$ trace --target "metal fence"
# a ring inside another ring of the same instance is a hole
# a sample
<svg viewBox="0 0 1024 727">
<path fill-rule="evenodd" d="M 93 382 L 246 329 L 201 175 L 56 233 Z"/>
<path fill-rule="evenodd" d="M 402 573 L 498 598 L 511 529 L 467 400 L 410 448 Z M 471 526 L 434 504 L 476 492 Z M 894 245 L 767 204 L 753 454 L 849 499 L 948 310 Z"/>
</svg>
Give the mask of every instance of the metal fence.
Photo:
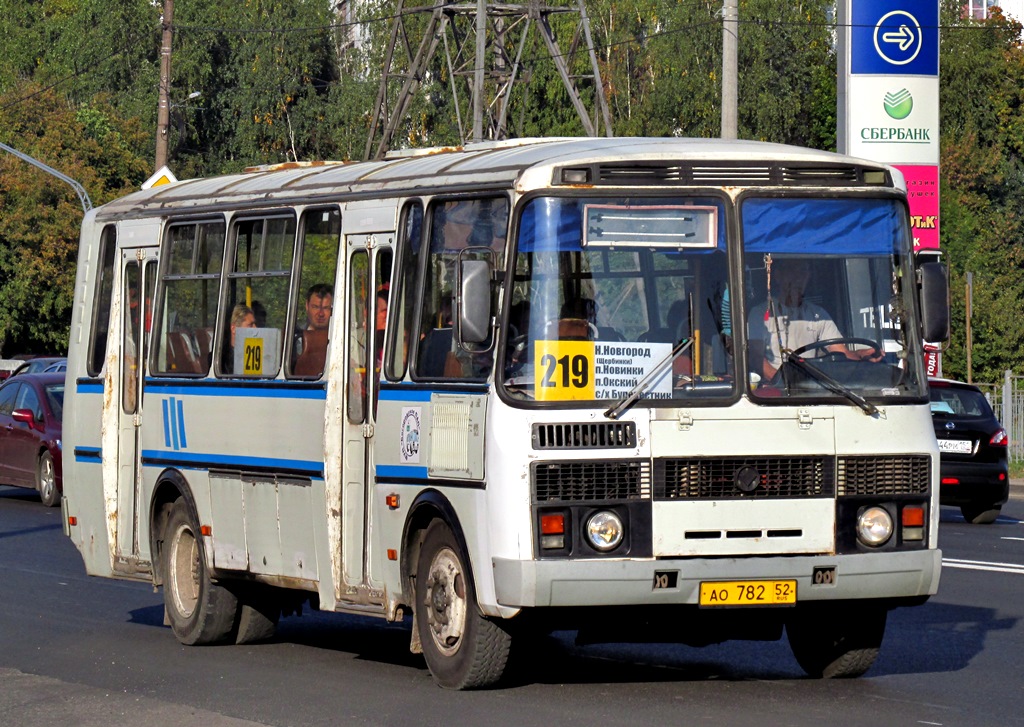
<svg viewBox="0 0 1024 727">
<path fill-rule="evenodd" d="M 1002 383 L 992 384 L 975 383 L 985 394 L 1006 431 L 1010 440 L 1008 453 L 1010 460 L 1018 462 L 1024 460 L 1024 376 L 1014 375 L 1012 371 L 1006 370 Z"/>
</svg>

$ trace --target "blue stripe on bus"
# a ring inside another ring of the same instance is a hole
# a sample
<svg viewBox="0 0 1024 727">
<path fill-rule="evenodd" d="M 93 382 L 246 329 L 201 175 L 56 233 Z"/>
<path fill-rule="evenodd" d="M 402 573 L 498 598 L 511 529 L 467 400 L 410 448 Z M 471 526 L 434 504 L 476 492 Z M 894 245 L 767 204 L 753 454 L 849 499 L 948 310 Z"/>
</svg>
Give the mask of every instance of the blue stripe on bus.
<svg viewBox="0 0 1024 727">
<path fill-rule="evenodd" d="M 193 383 L 183 384 L 179 381 L 171 382 L 147 378 L 145 382 L 146 387 L 171 395 L 220 396 L 264 398 L 280 398 L 326 400 L 326 389 L 323 383 L 313 387 L 277 381 L 269 382 L 261 382 L 257 385 L 239 385 L 235 382 L 230 383 L 206 380 L 200 380 Z M 103 394 L 103 386 L 101 382 L 86 381 L 77 381 L 76 386 L 76 394 Z"/>
<path fill-rule="evenodd" d="M 379 392 L 379 400 L 384 401 L 404 401 L 427 402 L 431 401 L 431 395 L 436 392 L 429 390 L 409 390 L 395 389 L 391 388 L 387 389 L 381 388 Z"/>
<path fill-rule="evenodd" d="M 83 463 L 101 463 L 101 448 L 97 447 L 76 447 L 74 450 L 75 461 Z"/>
<path fill-rule="evenodd" d="M 381 479 L 400 478 L 413 478 L 427 480 L 429 476 L 427 467 L 403 465 L 375 465 L 376 476 Z"/>
<path fill-rule="evenodd" d="M 194 384 L 185 384 L 179 381 L 169 382 L 147 378 L 145 384 L 148 389 L 160 395 L 175 395 L 231 397 L 326 400 L 326 389 L 324 384 L 314 387 L 289 385 L 283 382 L 276 382 L 276 385 L 247 386 L 234 383 L 205 381 Z"/>
<path fill-rule="evenodd" d="M 187 448 L 187 442 L 185 432 L 185 427 L 183 409 L 183 403 L 181 400 L 177 400 L 177 419 L 179 432 L 178 433 L 178 438 L 180 441 L 180 447 L 183 449 Z"/>
<path fill-rule="evenodd" d="M 164 442 L 166 447 L 172 447 L 169 420 L 169 414 L 168 410 L 169 406 L 169 400 L 165 399 L 161 401 L 162 407 L 162 417 L 164 433 Z"/>
<path fill-rule="evenodd" d="M 158 450 L 142 450 L 143 466 L 155 466 L 178 465 L 189 467 L 199 466 L 203 468 L 216 467 L 239 469 L 283 470 L 301 471 L 317 477 L 323 477 L 323 461 L 292 460 L 271 458 L 213 454 L 209 453 L 185 453 L 180 451 Z"/>
</svg>

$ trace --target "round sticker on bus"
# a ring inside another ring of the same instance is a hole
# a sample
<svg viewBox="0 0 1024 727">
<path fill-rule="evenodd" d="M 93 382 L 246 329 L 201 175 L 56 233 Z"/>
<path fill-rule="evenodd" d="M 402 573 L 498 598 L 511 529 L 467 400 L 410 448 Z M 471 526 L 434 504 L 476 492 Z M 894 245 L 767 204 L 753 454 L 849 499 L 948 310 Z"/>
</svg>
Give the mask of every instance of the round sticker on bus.
<svg viewBox="0 0 1024 727">
<path fill-rule="evenodd" d="M 536 399 L 544 401 L 575 400 L 591 400 L 595 397 L 594 370 L 595 343 L 591 341 L 539 340 L 535 342 L 534 359 L 536 363 L 534 369 Z"/>
</svg>

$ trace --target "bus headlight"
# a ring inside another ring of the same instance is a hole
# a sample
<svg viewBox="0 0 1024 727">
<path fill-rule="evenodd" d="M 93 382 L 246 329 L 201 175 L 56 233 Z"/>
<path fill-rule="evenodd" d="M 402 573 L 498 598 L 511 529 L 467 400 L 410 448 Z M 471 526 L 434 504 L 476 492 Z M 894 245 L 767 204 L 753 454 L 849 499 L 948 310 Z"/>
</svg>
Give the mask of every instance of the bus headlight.
<svg viewBox="0 0 1024 727">
<path fill-rule="evenodd" d="M 893 520 L 888 511 L 881 507 L 868 507 L 858 515 L 856 530 L 858 539 L 865 545 L 872 547 L 876 547 L 886 543 L 893 533 L 894 525 Z"/>
<path fill-rule="evenodd" d="M 589 544 L 598 551 L 605 552 L 611 551 L 620 545 L 624 537 L 624 528 L 621 518 L 612 511 L 600 511 L 591 516 L 586 523 L 585 532 Z"/>
</svg>

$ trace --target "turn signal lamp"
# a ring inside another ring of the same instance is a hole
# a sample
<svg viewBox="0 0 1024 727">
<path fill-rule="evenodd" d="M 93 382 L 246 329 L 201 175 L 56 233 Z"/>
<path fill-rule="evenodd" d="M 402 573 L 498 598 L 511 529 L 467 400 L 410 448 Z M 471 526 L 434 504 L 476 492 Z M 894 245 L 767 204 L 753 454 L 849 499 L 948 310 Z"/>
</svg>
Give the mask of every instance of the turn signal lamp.
<svg viewBox="0 0 1024 727">
<path fill-rule="evenodd" d="M 902 537 L 904 541 L 924 540 L 924 506 L 907 506 L 903 508 L 901 515 L 902 523 Z"/>
<path fill-rule="evenodd" d="M 565 517 L 564 513 L 549 513 L 540 515 L 541 546 L 545 549 L 562 549 L 565 545 Z"/>
</svg>

